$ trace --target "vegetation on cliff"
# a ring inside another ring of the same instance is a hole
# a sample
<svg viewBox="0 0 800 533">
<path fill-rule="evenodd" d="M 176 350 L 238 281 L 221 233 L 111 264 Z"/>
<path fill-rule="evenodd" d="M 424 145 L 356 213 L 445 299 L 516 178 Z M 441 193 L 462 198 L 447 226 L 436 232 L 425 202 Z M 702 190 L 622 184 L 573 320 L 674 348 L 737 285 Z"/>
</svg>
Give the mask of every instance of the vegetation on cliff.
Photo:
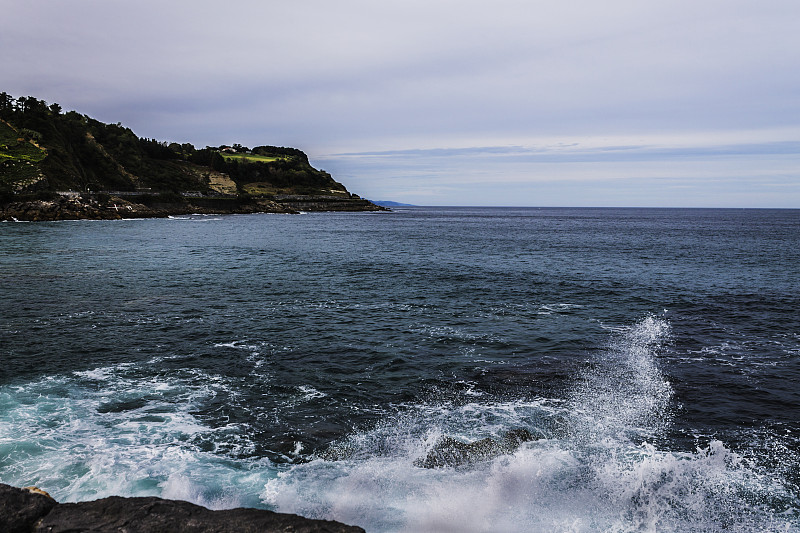
<svg viewBox="0 0 800 533">
<path fill-rule="evenodd" d="M 3 91 L 0 95 L 0 205 L 29 200 L 51 200 L 59 193 L 72 192 L 104 198 L 110 195 L 123 196 L 129 200 L 138 196 L 172 199 L 173 204 L 194 204 L 234 198 L 241 202 L 281 201 L 282 197 L 299 195 L 336 201 L 338 206 L 352 199 L 353 210 L 377 208 L 349 192 L 326 172 L 312 167 L 305 153 L 295 148 L 260 146 L 251 149 L 237 144 L 199 149 L 188 143 L 170 143 L 139 137 L 130 129 L 119 124 L 106 124 L 75 111 L 63 112 L 60 104 L 49 104 L 30 96 L 15 98 Z"/>
</svg>

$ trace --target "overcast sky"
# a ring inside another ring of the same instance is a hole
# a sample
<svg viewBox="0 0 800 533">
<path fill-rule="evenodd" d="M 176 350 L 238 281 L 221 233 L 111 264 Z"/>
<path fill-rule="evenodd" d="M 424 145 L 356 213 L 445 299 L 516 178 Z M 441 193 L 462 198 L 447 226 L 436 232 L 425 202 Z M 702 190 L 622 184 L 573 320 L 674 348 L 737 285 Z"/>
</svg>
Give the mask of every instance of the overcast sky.
<svg viewBox="0 0 800 533">
<path fill-rule="evenodd" d="M 15 96 L 32 95 L 108 122 L 121 122 L 141 136 L 205 146 L 235 143 L 295 146 L 307 152 L 315 166 L 329 171 L 352 191 L 372 199 L 438 205 L 800 207 L 800 3 L 796 0 L 726 0 L 390 1 L 135 0 L 0 0 L 0 89 Z"/>
</svg>

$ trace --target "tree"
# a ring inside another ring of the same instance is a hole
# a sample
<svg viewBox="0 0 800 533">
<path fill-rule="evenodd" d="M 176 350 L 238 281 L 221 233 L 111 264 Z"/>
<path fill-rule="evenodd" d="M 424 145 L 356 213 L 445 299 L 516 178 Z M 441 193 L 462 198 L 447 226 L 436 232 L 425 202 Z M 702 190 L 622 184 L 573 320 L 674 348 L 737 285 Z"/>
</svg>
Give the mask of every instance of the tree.
<svg viewBox="0 0 800 533">
<path fill-rule="evenodd" d="M 7 117 L 13 112 L 13 98 L 5 92 L 1 92 L 0 95 L 0 115 Z"/>
<path fill-rule="evenodd" d="M 211 155 L 210 167 L 215 170 L 220 171 L 224 171 L 226 165 L 224 159 L 218 152 L 214 151 Z"/>
</svg>

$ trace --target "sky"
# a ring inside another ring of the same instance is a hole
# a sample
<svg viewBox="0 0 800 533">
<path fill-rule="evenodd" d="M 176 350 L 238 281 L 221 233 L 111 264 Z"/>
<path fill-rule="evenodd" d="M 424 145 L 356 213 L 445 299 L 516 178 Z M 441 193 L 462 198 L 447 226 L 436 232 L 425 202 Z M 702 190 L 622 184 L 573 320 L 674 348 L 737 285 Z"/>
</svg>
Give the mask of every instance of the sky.
<svg viewBox="0 0 800 533">
<path fill-rule="evenodd" d="M 730 207 L 800 207 L 800 3 L 796 0 L 492 0 L 321 1 L 189 0 L 0 0 L 0 89 L 14 96 L 33 96 L 109 123 L 121 122 L 140 136 L 203 146 L 227 144 L 294 146 L 306 151 L 315 167 L 327 170 L 350 190 L 366 198 L 424 205 Z"/>
</svg>

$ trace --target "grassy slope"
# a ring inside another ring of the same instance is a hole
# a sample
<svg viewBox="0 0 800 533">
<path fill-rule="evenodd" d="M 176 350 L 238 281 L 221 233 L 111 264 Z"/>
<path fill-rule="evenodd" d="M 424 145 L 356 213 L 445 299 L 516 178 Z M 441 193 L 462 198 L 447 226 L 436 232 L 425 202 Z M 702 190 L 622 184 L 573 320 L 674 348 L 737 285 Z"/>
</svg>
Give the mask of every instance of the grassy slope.
<svg viewBox="0 0 800 533">
<path fill-rule="evenodd" d="M 284 160 L 290 159 L 288 156 L 269 156 L 254 154 L 236 154 L 220 152 L 223 158 L 227 161 L 259 162 L 264 162 L 268 163 L 278 161 L 279 159 Z"/>
<path fill-rule="evenodd" d="M 31 142 L 23 139 L 22 135 L 4 121 L 0 121 L 0 158 L 24 160 L 34 162 L 39 162 L 45 158 L 46 152 Z"/>
<path fill-rule="evenodd" d="M 38 179 L 40 172 L 39 163 L 44 160 L 47 154 L 45 150 L 22 138 L 22 134 L 0 119 L 0 165 L 2 165 L 2 172 L 0 172 L 0 184 L 10 186 Z"/>
</svg>

